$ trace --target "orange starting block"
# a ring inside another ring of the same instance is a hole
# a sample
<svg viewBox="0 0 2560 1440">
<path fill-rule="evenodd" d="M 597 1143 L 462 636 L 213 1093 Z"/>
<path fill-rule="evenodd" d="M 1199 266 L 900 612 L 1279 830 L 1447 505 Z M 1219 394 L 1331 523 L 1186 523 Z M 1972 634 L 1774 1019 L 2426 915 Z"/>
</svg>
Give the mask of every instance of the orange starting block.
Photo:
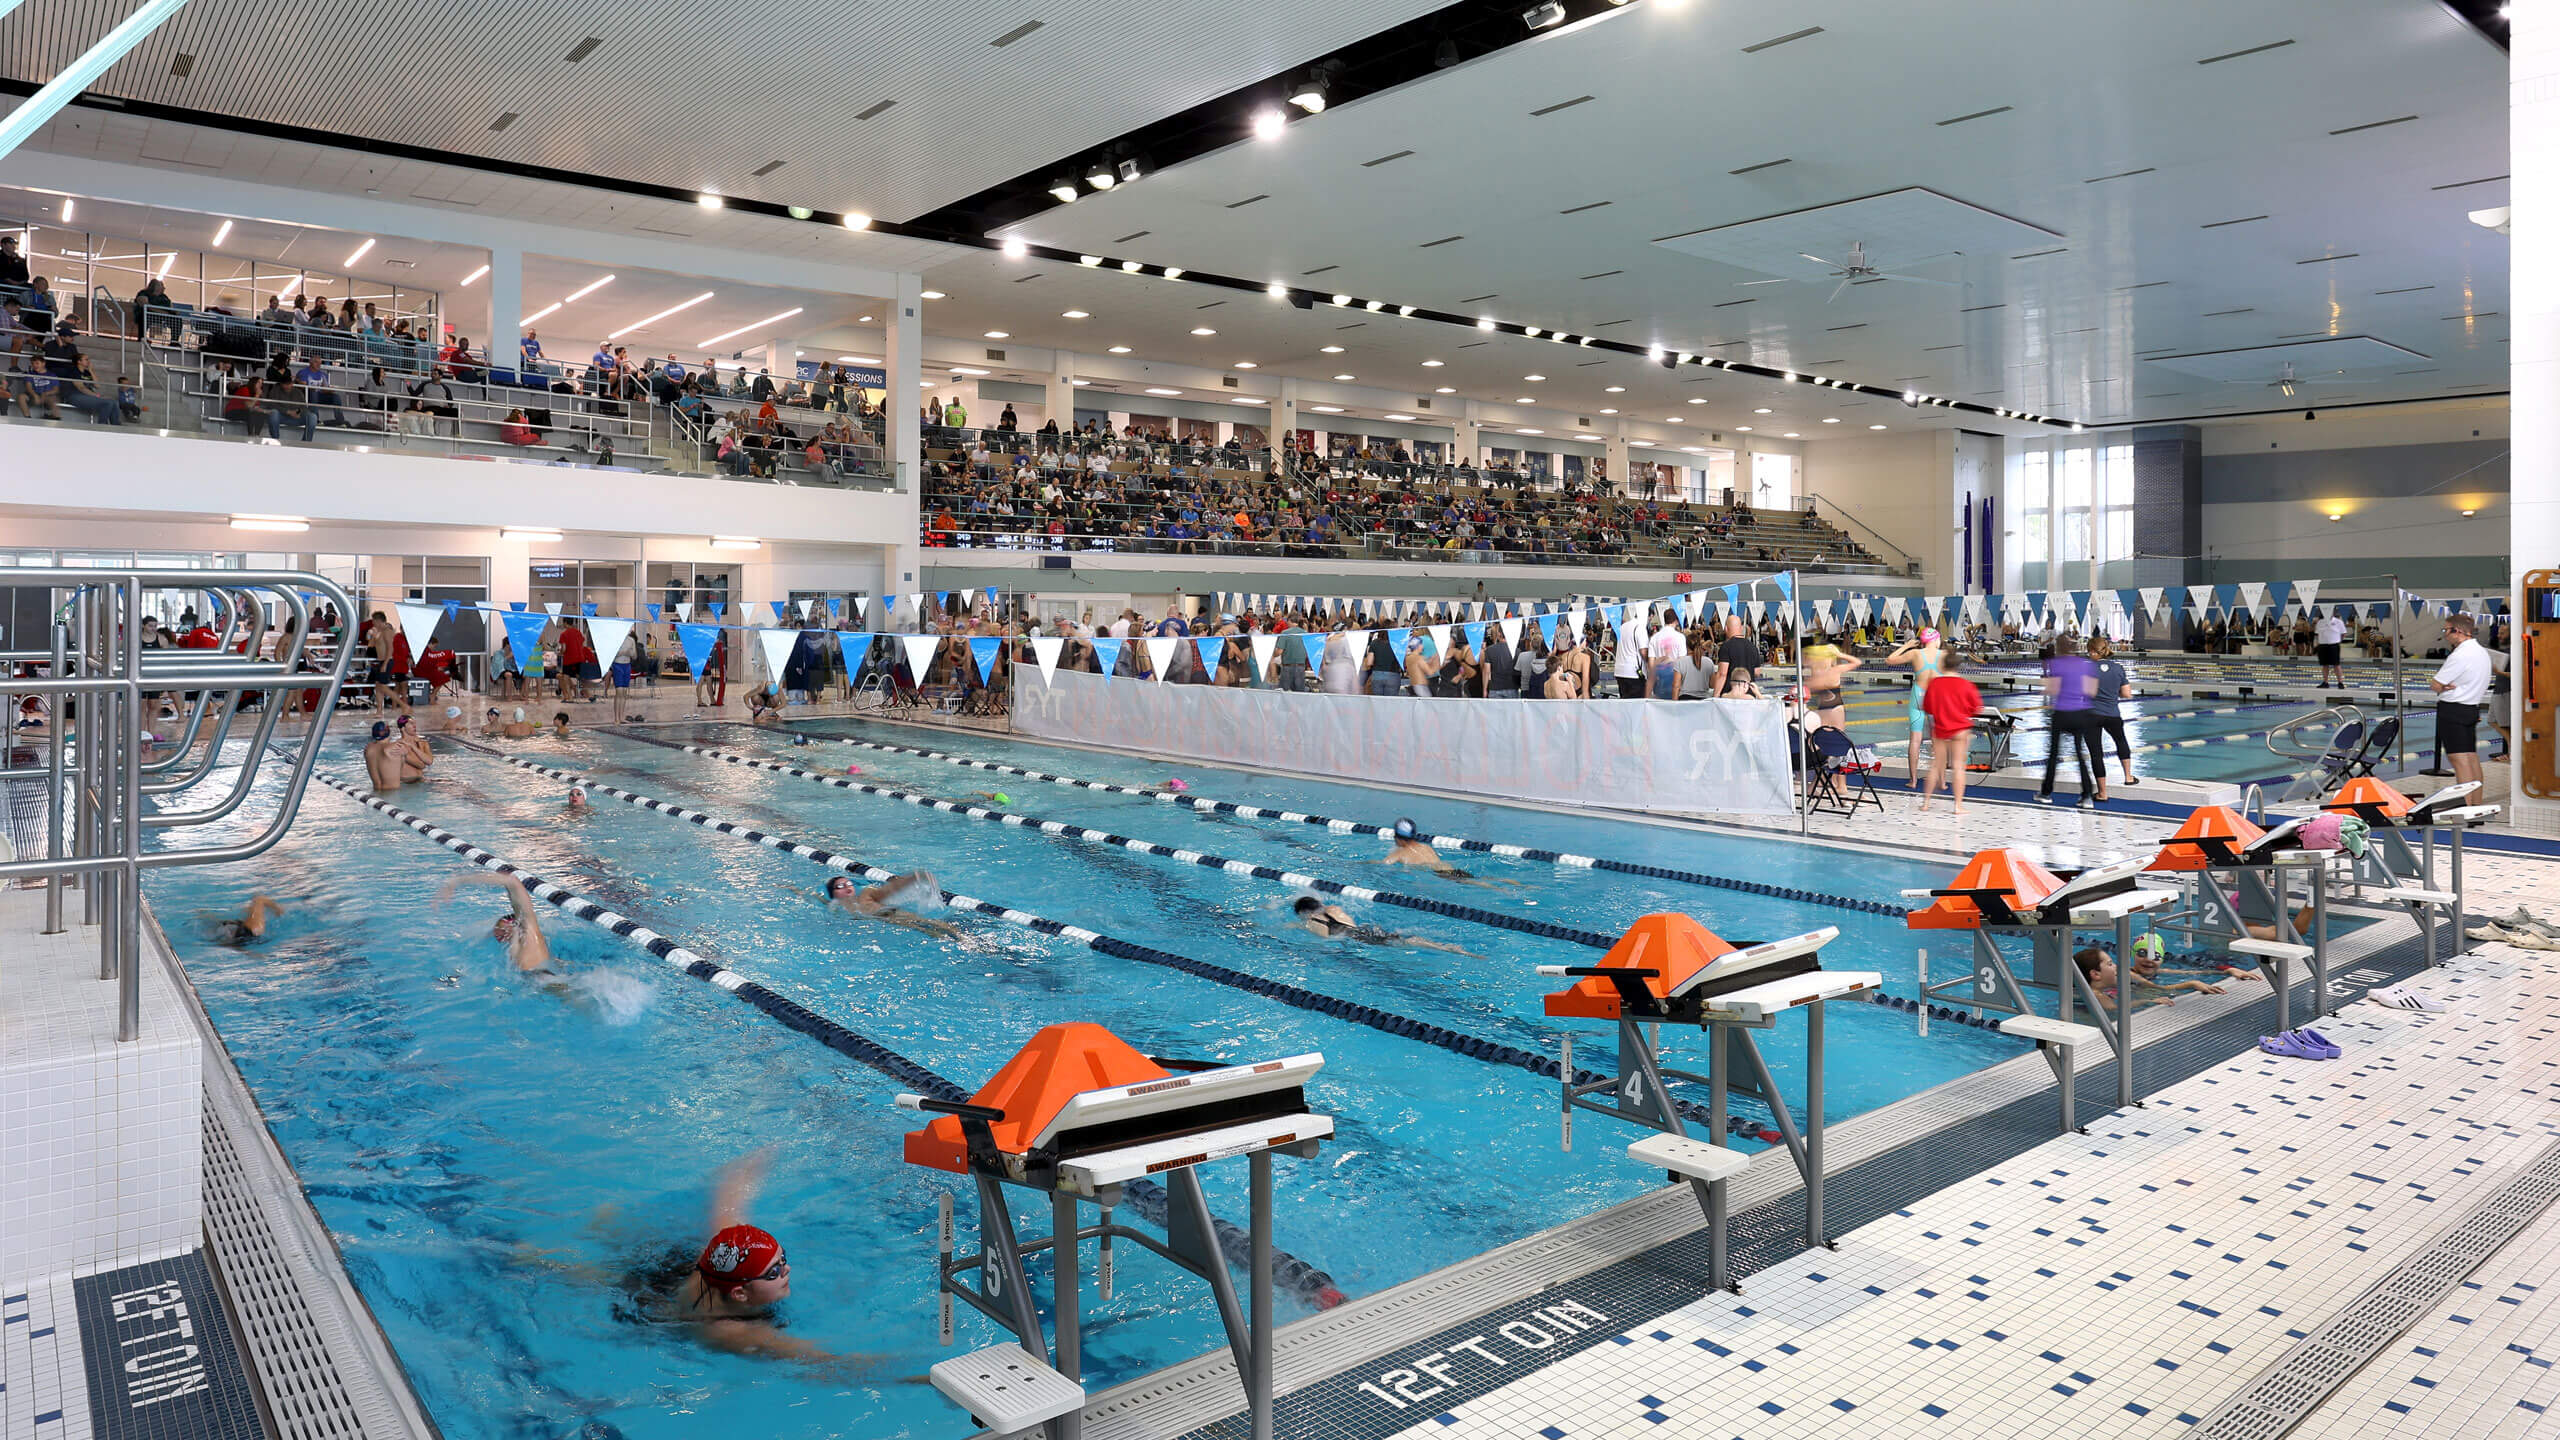
<svg viewBox="0 0 2560 1440">
<path fill-rule="evenodd" d="M 2210 805 L 2198 807 L 2162 845 L 2160 852 L 2145 869 L 2155 872 L 2195 873 L 2213 866 L 2237 863 L 2243 851 L 2262 837 L 2265 831 L 2229 807 Z"/>
</svg>

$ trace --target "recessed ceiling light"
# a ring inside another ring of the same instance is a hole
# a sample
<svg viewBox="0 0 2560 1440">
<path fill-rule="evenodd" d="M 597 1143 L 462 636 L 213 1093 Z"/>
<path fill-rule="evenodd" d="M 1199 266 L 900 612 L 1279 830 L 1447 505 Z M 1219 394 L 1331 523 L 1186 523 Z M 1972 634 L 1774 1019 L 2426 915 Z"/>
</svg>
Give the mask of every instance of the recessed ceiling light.
<svg viewBox="0 0 2560 1440">
<path fill-rule="evenodd" d="M 1454 387 L 1443 386 L 1436 388 L 1435 393 L 1442 394 L 1455 394 Z"/>
<path fill-rule="evenodd" d="M 1427 359 L 1421 363 L 1424 368 L 1439 368 L 1443 366 L 1444 362 L 1437 359 Z"/>
<path fill-rule="evenodd" d="M 842 217 L 841 224 L 850 231 L 866 231 L 872 223 L 872 217 L 867 214 L 859 212 L 846 212 Z"/>
<path fill-rule="evenodd" d="M 1266 406 L 1269 402 L 1262 397 L 1248 396 L 1230 397 L 1230 403 L 1257 407 Z"/>
<path fill-rule="evenodd" d="M 1266 287 L 1266 293 L 1273 298 L 1288 298 L 1288 288 L 1285 284 L 1278 282 L 1273 282 Z"/>
<path fill-rule="evenodd" d="M 713 298 L 714 292 L 704 292 L 688 300 L 608 334 L 607 339 L 619 339 L 622 335 L 635 331 Z"/>
<path fill-rule="evenodd" d="M 1826 424 L 1835 424 L 1840 423 L 1838 417 L 1825 417 L 1821 423 Z"/>
<path fill-rule="evenodd" d="M 1603 408 L 1599 413 L 1606 415 L 1614 415 L 1620 413 L 1615 407 Z"/>
<path fill-rule="evenodd" d="M 464 277 L 460 283 L 463 287 L 468 287 L 483 277 L 489 272 L 490 266 L 483 264 Z M 226 230 L 231 222 L 225 221 Z M 215 244 L 220 244 L 218 239 Z"/>
<path fill-rule="evenodd" d="M 1009 338 L 1009 332 L 998 330 L 991 330 L 983 333 L 986 339 L 1000 340 Z"/>
<path fill-rule="evenodd" d="M 1769 408 L 1764 407 L 1755 409 L 1753 413 L 1760 415 L 1766 415 L 1774 412 Z"/>
<path fill-rule="evenodd" d="M 1801 438 L 1799 433 L 1793 432 L 1786 432 L 1782 438 L 1795 439 Z"/>
<path fill-rule="evenodd" d="M 1344 406 L 1317 405 L 1309 407 L 1313 412 L 1331 414 L 1339 414 L 1344 412 Z"/>
<path fill-rule="evenodd" d="M 1684 423 L 1682 417 L 1676 415 L 1664 417 L 1665 423 L 1676 424 Z"/>
<path fill-rule="evenodd" d="M 803 313 L 804 307 L 795 306 L 783 311 L 698 342 L 698 348 L 708 349 L 720 342 L 751 331 L 762 329 Z"/>
<path fill-rule="evenodd" d="M 351 267 L 361 260 L 376 245 L 376 238 L 368 237 L 341 263 Z M 69 221 L 71 201 L 65 200 L 64 220 Z"/>
<path fill-rule="evenodd" d="M 1124 354 L 1131 353 L 1131 347 L 1124 345 L 1116 345 L 1109 348 L 1109 353 L 1116 354 Z"/>
<path fill-rule="evenodd" d="M 1496 327 L 1496 322 L 1490 318 L 1480 318 L 1476 327 L 1481 331 L 1493 331 Z"/>
<path fill-rule="evenodd" d="M 1530 396 L 1523 396 L 1516 399 L 1515 403 L 1527 405 L 1535 403 L 1535 398 Z"/>
<path fill-rule="evenodd" d="M 1627 387 L 1614 385 L 1605 388 L 1605 393 L 1615 394 L 1624 392 Z"/>
<path fill-rule="evenodd" d="M 1018 259 L 1026 257 L 1028 253 L 1028 244 L 1019 236 L 1006 238 L 1002 245 L 1002 252 L 1007 258 Z"/>
<path fill-rule="evenodd" d="M 1088 386 L 1091 382 L 1084 379 L 1074 379 L 1069 382 L 1074 387 L 1083 387 Z"/>
<path fill-rule="evenodd" d="M 1414 416 L 1407 414 L 1389 412 L 1384 414 L 1382 418 L 1391 421 L 1409 422 L 1415 420 Z"/>
<path fill-rule="evenodd" d="M 1885 424 L 1877 423 L 1879 424 L 1871 424 L 1868 428 L 1874 431 L 1882 431 L 1888 428 Z"/>
<path fill-rule="evenodd" d="M 1704 447 L 1692 446 L 1680 447 L 1684 453 L 1699 454 L 1704 454 Z"/>
<path fill-rule="evenodd" d="M 1745 425 L 1735 427 L 1738 432 L 1744 433 L 1748 433 L 1752 432 L 1754 427 Z"/>
<path fill-rule="evenodd" d="M 1072 309 L 1061 312 L 1062 318 L 1077 319 L 1089 318 L 1089 313 L 1079 309 Z"/>
<path fill-rule="evenodd" d="M 1632 448 L 1654 448 L 1654 442 L 1646 440 L 1632 440 L 1628 442 Z"/>
<path fill-rule="evenodd" d="M 1248 370 L 1258 368 L 1258 362 L 1245 361 L 1235 362 L 1234 368 Z"/>
<path fill-rule="evenodd" d="M 1145 393 L 1160 396 L 1177 396 L 1182 393 L 1178 388 L 1149 387 Z"/>
<path fill-rule="evenodd" d="M 1574 438 L 1580 441 L 1596 441 L 1602 439 L 1600 435 L 1584 433 L 1575 435 Z"/>
<path fill-rule="evenodd" d="M 1350 381 L 1356 378 L 1354 375 L 1347 373 L 1335 374 L 1332 378 L 1337 381 Z"/>
<path fill-rule="evenodd" d="M 230 517 L 229 526 L 234 529 L 290 533 L 307 531 L 310 523 L 302 517 L 279 515 L 235 514 Z"/>
<path fill-rule="evenodd" d="M 1525 435 L 1544 435 L 1543 429 L 1522 427 L 1517 430 L 1517 433 Z"/>
<path fill-rule="evenodd" d="M 225 242 L 235 223 L 231 220 L 227 219 L 222 222 L 211 244 L 218 248 Z M 485 274 L 487 267 L 483 266 L 479 272 L 475 272 L 474 279 L 479 274 Z M 470 283 L 466 279 L 465 284 Z"/>
<path fill-rule="evenodd" d="M 1693 397 L 1686 402 L 1692 405 L 1701 405 L 1707 403 L 1703 397 Z"/>
<path fill-rule="evenodd" d="M 699 207 L 707 211 L 717 211 L 723 208 L 725 202 L 718 192 L 707 190 L 697 195 L 696 202 Z"/>
<path fill-rule="evenodd" d="M 921 298 L 927 300 L 935 300 L 947 298 L 945 292 L 929 289 L 921 292 Z"/>
<path fill-rule="evenodd" d="M 1330 354 L 1335 354 L 1344 353 L 1344 347 L 1337 345 L 1328 345 L 1321 348 L 1321 353 Z"/>
<path fill-rule="evenodd" d="M 1189 332 L 1193 335 L 1203 337 L 1213 336 L 1218 333 L 1214 328 L 1202 326 L 1204 327 L 1195 327 Z"/>
<path fill-rule="evenodd" d="M 1532 383 L 1537 383 L 1545 381 L 1546 377 L 1540 374 L 1530 374 L 1523 377 L 1525 381 Z"/>
<path fill-rule="evenodd" d="M 761 542 L 756 538 L 724 535 L 714 535 L 709 542 L 711 548 L 749 550 L 760 548 Z"/>
<path fill-rule="evenodd" d="M 1277 108 L 1265 108 L 1254 115 L 1252 123 L 1253 134 L 1256 138 L 1267 140 L 1276 138 L 1284 133 L 1287 122 L 1285 115 Z"/>
</svg>

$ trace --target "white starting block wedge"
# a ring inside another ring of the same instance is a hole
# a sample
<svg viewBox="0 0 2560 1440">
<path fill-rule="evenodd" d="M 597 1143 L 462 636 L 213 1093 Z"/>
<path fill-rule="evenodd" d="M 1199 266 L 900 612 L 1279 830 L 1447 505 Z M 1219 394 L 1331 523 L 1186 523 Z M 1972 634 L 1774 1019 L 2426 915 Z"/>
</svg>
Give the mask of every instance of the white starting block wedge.
<svg viewBox="0 0 2560 1440">
<path fill-rule="evenodd" d="M 2290 1030 L 2289 1013 L 2292 984 L 2291 965 L 2314 960 L 2315 951 L 2313 946 L 2251 937 L 2228 941 L 2226 949 L 2233 954 L 2255 956 L 2268 963 L 2274 971 L 2271 988 L 2274 992 L 2277 1033 Z"/>
<path fill-rule="evenodd" d="M 1049 1421 L 1082 1410 L 1087 1393 L 1079 1383 L 1066 1378 L 1018 1343 L 1005 1343 L 935 1363 L 928 1372 L 934 1387 L 994 1435 L 1008 1437 L 1024 1434 Z"/>
<path fill-rule="evenodd" d="M 2082 1131 L 2076 1124 L 2074 1056 L 2070 1053 L 2075 1046 L 2102 1042 L 2106 1035 L 2099 1027 L 2032 1014 L 2022 1014 L 2002 1020 L 1997 1027 L 2001 1033 L 2035 1041 L 2040 1049 L 2056 1060 L 2062 1129 L 2067 1133 Z"/>
<path fill-rule="evenodd" d="M 1715 1184 L 1737 1177 L 1749 1168 L 1751 1158 L 1734 1150 L 1691 1137 L 1661 1132 L 1628 1144 L 1629 1156 L 1650 1166 L 1662 1169 L 1676 1178 Z"/>
</svg>

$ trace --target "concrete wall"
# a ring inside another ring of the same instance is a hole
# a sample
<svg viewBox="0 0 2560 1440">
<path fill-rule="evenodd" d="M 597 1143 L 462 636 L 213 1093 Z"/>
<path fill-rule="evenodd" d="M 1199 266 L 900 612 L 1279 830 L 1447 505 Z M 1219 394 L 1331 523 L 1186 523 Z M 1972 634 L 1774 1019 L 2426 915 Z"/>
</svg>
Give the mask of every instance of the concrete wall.
<svg viewBox="0 0 2560 1440">
<path fill-rule="evenodd" d="M 1820 497 L 1826 509 L 1861 523 L 1924 564 L 1924 593 L 1943 593 L 1957 588 L 1961 574 L 1959 493 L 1965 488 L 1957 483 L 1959 431 L 1945 429 L 1826 438 L 1806 448 L 1801 486 L 1805 493 Z M 1853 525 L 1843 525 L 1890 565 L 1897 558 Z"/>
<path fill-rule="evenodd" d="M 2200 578 L 2343 578 L 2393 570 L 2407 587 L 2499 589 L 2508 577 L 2509 471 L 2504 404 L 2477 403 L 2372 412 L 2321 412 L 2315 421 L 2292 418 L 2203 426 L 2203 537 L 2210 573 Z"/>
</svg>

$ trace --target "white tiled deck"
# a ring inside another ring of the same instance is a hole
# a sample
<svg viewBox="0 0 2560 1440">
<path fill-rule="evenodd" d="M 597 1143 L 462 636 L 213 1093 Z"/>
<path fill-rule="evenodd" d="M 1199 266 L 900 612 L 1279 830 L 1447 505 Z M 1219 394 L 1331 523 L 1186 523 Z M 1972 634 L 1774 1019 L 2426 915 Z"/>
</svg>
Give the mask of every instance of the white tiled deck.
<svg viewBox="0 0 2560 1440">
<path fill-rule="evenodd" d="M 2092 1120 L 2090 1136 L 2057 1140 L 1748 1281 L 1745 1295 L 1709 1297 L 1405 1432 L 1420 1435 L 1564 1440 L 1643 1435 L 2174 1435 L 2223 1401 L 2291 1344 L 2537 1158 L 2560 1133 L 2560 968 L 2545 954 L 2488 946 L 2415 982 L 2451 1007 L 2439 1016 L 2358 1004 L 2325 1030 L 2348 1054 L 2328 1063 L 2249 1055 L 2152 1096 L 2146 1107 Z M 2314 1415 L 2303 1435 L 2470 1436 L 2560 1432 L 2551 1350 L 2560 1349 L 2560 1263 L 2533 1242 L 2560 1232 L 2548 1215 Z"/>
</svg>

